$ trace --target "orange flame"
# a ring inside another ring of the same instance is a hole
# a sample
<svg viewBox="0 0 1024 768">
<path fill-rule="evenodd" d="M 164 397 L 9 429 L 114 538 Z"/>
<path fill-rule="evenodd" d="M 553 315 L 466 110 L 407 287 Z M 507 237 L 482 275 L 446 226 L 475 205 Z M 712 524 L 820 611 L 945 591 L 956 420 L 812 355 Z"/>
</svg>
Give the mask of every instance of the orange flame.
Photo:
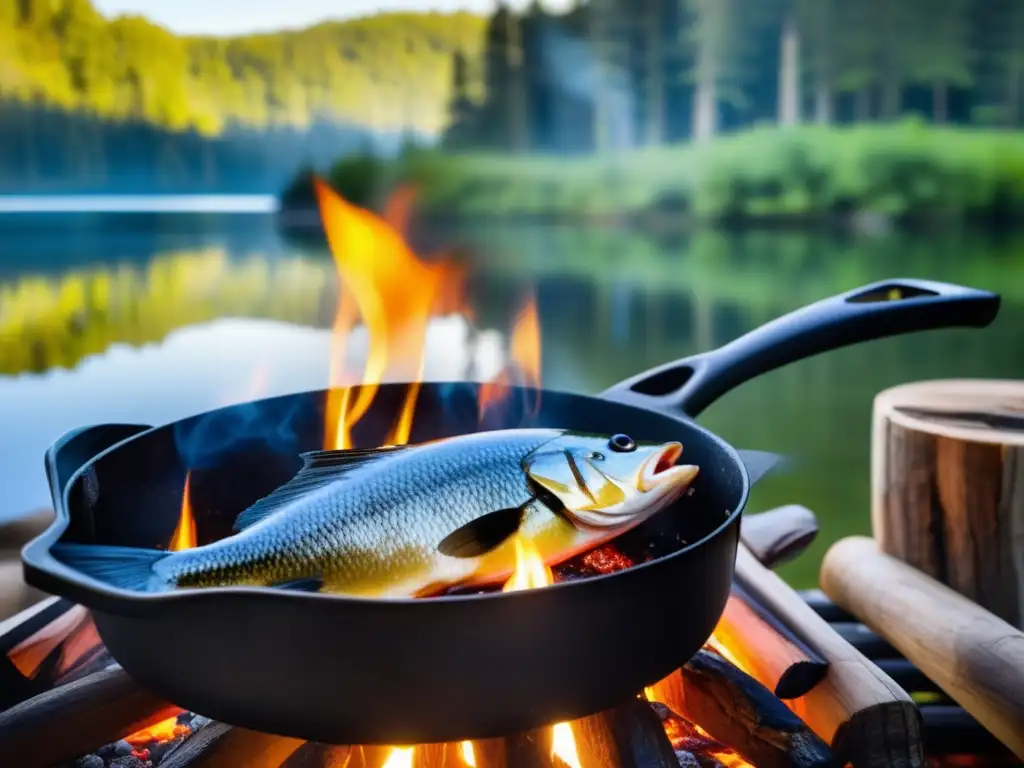
<svg viewBox="0 0 1024 768">
<path fill-rule="evenodd" d="M 502 592 L 509 592 L 543 587 L 554 583 L 554 574 L 545 563 L 542 555 L 533 542 L 518 535 L 514 540 L 515 554 L 515 569 L 512 575 L 502 588 Z M 564 722 L 553 725 L 552 758 L 557 757 L 570 768 L 581 768 L 574 735 L 569 723 Z"/>
<path fill-rule="evenodd" d="M 190 471 L 186 476 L 179 520 L 168 546 L 168 551 L 178 551 L 193 548 L 197 545 L 197 529 L 191 507 L 190 496 Z"/>
<path fill-rule="evenodd" d="M 509 363 L 492 381 L 482 384 L 479 393 L 479 409 L 481 421 L 489 409 L 508 397 L 510 387 L 518 378 L 524 386 L 532 388 L 537 392 L 537 397 L 531 407 L 531 413 L 536 413 L 540 403 L 539 396 L 541 377 L 541 339 L 539 317 L 535 300 L 532 296 L 519 312 L 513 325 L 509 346 Z"/>
<path fill-rule="evenodd" d="M 179 736 L 190 733 L 189 727 L 178 722 L 177 716 L 173 716 L 127 736 L 123 739 L 134 747 L 144 746 L 153 742 L 163 742 L 170 741 Z"/>
<path fill-rule="evenodd" d="M 388 757 L 381 768 L 412 768 L 415 747 L 393 747 L 390 752 Z"/>
<path fill-rule="evenodd" d="M 464 764 L 472 768 L 476 768 L 477 764 L 474 747 L 472 741 L 464 741 L 460 743 L 460 755 Z"/>
<path fill-rule="evenodd" d="M 392 222 L 350 204 L 319 179 L 314 183 L 323 225 L 339 277 L 341 297 L 333 328 L 330 390 L 325 428 L 325 449 L 352 448 L 351 428 L 364 416 L 386 376 L 395 376 L 411 382 L 401 413 L 385 443 L 395 445 L 407 443 L 425 361 L 425 342 L 428 319 L 451 298 L 452 286 L 460 283 L 461 271 L 449 262 L 426 263 L 417 259 L 397 227 L 405 227 L 412 198 L 410 190 L 401 191 L 387 213 L 396 220 Z M 370 334 L 368 353 L 357 394 L 337 386 L 349 384 L 341 374 L 344 369 L 345 338 L 359 316 Z"/>
</svg>

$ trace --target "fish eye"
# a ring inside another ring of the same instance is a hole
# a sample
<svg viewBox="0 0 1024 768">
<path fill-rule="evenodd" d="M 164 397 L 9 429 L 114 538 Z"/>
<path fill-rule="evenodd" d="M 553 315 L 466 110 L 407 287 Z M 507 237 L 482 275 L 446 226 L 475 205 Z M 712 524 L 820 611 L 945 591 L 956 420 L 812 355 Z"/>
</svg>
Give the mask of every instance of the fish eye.
<svg viewBox="0 0 1024 768">
<path fill-rule="evenodd" d="M 594 451 L 596 452 L 591 452 L 588 458 L 592 460 L 602 461 L 606 458 L 604 454 Z"/>
<path fill-rule="evenodd" d="M 618 452 L 631 452 L 637 449 L 636 443 L 632 438 L 627 435 L 619 433 L 611 437 L 609 441 L 609 445 L 612 450 Z"/>
</svg>

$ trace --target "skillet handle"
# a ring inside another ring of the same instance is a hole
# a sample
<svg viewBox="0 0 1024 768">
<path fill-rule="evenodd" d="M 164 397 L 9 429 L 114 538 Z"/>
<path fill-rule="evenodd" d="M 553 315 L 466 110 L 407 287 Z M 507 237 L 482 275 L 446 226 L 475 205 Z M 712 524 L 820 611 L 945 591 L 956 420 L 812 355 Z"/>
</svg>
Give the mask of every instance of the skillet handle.
<svg viewBox="0 0 1024 768">
<path fill-rule="evenodd" d="M 45 454 L 44 461 L 46 474 L 57 523 L 67 519 L 67 511 L 64 504 L 64 492 L 71 477 L 82 467 L 101 452 L 126 439 L 151 428 L 145 425 L 121 424 L 105 424 L 78 428 L 67 432 L 50 445 Z"/>
<path fill-rule="evenodd" d="M 985 327 L 994 320 L 1000 308 L 1000 296 L 990 292 L 952 284 L 914 279 L 893 279 L 873 283 L 814 303 L 778 318 L 718 348 L 654 368 L 613 386 L 601 394 L 603 398 L 657 410 L 678 410 L 693 418 L 724 394 L 748 380 L 789 363 L 852 344 L 890 336 L 943 327 Z"/>
</svg>

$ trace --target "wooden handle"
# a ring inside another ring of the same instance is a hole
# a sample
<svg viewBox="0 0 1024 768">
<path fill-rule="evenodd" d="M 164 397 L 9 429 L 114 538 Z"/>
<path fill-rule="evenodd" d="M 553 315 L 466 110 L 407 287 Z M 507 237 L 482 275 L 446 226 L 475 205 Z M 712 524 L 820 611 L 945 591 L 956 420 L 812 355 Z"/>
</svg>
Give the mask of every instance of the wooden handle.
<svg viewBox="0 0 1024 768">
<path fill-rule="evenodd" d="M 924 573 L 880 551 L 873 539 L 853 536 L 834 545 L 826 555 L 821 568 L 821 588 L 831 599 L 887 640 L 1023 760 L 1024 758 L 1024 634 L 1000 618 Z"/>
</svg>

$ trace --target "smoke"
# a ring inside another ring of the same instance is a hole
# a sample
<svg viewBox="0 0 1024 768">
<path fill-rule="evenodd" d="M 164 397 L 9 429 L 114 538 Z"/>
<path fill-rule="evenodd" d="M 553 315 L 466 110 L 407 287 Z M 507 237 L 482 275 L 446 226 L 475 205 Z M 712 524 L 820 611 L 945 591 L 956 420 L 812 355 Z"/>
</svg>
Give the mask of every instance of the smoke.
<svg viewBox="0 0 1024 768">
<path fill-rule="evenodd" d="M 216 467 L 225 453 L 255 447 L 262 447 L 281 454 L 296 454 L 301 430 L 304 404 L 309 411 L 305 414 L 311 421 L 316 416 L 311 402 L 303 398 L 280 397 L 262 401 L 243 403 L 174 423 L 174 434 L 177 450 L 185 466 L 191 469 L 206 469 Z M 309 425 L 315 427 L 315 421 Z"/>
<path fill-rule="evenodd" d="M 611 61 L 611 50 L 598 54 L 594 42 L 571 37 L 555 25 L 542 25 L 538 31 L 538 41 L 544 76 L 552 90 L 560 91 L 571 97 L 591 103 L 602 115 L 609 148 L 623 148 L 635 145 L 635 129 L 634 118 L 637 102 L 627 69 Z"/>
</svg>

